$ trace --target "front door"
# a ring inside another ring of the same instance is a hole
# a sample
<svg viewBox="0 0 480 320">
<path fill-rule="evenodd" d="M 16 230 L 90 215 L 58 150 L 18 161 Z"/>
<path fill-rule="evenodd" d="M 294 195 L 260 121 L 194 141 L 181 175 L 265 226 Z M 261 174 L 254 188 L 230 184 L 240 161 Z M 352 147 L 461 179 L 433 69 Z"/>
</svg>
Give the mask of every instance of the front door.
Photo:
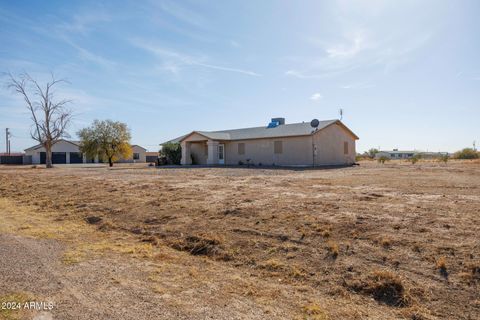
<svg viewBox="0 0 480 320">
<path fill-rule="evenodd" d="M 225 164 L 225 148 L 224 144 L 219 144 L 218 147 L 218 159 L 219 159 L 218 163 L 222 165 Z"/>
</svg>

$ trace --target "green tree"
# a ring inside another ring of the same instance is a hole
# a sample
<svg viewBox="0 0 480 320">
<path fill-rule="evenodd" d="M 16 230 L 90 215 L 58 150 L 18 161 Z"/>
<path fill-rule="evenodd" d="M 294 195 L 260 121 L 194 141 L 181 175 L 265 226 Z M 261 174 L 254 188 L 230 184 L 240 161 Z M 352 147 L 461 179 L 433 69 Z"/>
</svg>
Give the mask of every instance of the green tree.
<svg viewBox="0 0 480 320">
<path fill-rule="evenodd" d="M 168 164 L 173 164 L 178 165 L 181 163 L 182 151 L 180 143 L 176 143 L 168 142 L 164 144 L 163 143 L 160 153 L 162 155 L 166 158 Z"/>
<path fill-rule="evenodd" d="M 454 154 L 454 158 L 457 159 L 478 159 L 479 157 L 479 153 L 473 149 L 471 148 L 465 148 L 460 151 L 458 151 Z"/>
<path fill-rule="evenodd" d="M 132 149 L 130 143 L 131 135 L 126 123 L 116 122 L 110 120 L 98 121 L 100 120 L 95 120 L 92 125 L 79 131 L 78 134 L 81 140 L 80 147 L 81 152 L 85 153 L 89 157 L 93 158 L 97 156 L 108 163 L 111 168 L 114 162 L 120 159 L 124 159 L 129 158 L 132 154 Z"/>
<path fill-rule="evenodd" d="M 369 152 L 367 152 L 369 157 L 373 159 L 375 156 L 379 151 L 379 150 L 375 148 L 372 148 L 367 151 Z"/>
</svg>

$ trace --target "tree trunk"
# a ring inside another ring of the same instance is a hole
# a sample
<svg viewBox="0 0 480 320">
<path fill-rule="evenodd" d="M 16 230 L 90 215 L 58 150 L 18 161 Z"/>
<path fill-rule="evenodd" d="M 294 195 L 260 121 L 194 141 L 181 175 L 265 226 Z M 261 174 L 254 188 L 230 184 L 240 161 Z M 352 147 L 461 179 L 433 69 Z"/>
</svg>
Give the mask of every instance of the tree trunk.
<svg viewBox="0 0 480 320">
<path fill-rule="evenodd" d="M 47 143 L 46 145 L 45 143 L 46 155 L 46 168 L 53 168 L 52 159 L 52 149 L 51 144 Z"/>
<path fill-rule="evenodd" d="M 108 159 L 109 163 L 109 167 L 113 167 L 113 163 L 112 158 L 110 158 Z"/>
</svg>

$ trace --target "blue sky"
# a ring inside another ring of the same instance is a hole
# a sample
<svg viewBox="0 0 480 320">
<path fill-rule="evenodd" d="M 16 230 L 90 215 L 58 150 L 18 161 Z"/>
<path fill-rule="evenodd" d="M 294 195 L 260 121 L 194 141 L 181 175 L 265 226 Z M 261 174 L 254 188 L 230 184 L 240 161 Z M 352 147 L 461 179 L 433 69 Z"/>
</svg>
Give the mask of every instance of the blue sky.
<svg viewBox="0 0 480 320">
<path fill-rule="evenodd" d="M 338 108 L 344 108 L 344 123 L 360 136 L 356 150 L 363 151 L 371 147 L 452 151 L 480 142 L 480 1 L 470 1 L 236 1 L 2 1 L 0 7 L 0 71 L 16 74 L 26 71 L 40 81 L 45 81 L 52 70 L 57 77 L 68 79 L 71 83 L 58 88 L 58 96 L 74 99 L 75 121 L 69 131 L 72 135 L 95 119 L 112 119 L 126 122 L 131 129 L 134 143 L 156 151 L 159 143 L 193 130 L 216 130 L 266 125 L 271 117 L 285 116 L 287 123 L 338 118 Z M 5 150 L 4 127 L 12 128 L 12 150 L 21 150 L 34 144 L 29 138 L 30 121 L 22 100 L 2 84 L 0 91 L 0 151 Z"/>
</svg>

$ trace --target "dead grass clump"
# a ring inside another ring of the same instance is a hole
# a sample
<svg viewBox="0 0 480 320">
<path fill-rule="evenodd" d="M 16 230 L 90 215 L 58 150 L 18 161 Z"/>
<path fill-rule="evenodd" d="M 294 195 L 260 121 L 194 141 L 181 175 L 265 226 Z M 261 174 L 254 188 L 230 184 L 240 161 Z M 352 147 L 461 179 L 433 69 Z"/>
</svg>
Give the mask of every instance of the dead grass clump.
<svg viewBox="0 0 480 320">
<path fill-rule="evenodd" d="M 462 271 L 459 275 L 461 279 L 470 284 L 472 284 L 477 281 L 480 281 L 480 264 L 471 264 L 467 265 L 467 271 L 463 272 Z"/>
<path fill-rule="evenodd" d="M 279 271 L 285 269 L 286 266 L 280 261 L 276 259 L 270 259 L 261 264 L 261 267 L 270 271 Z"/>
<path fill-rule="evenodd" d="M 303 307 L 303 309 L 304 319 L 315 320 L 326 320 L 330 319 L 326 312 L 321 307 L 316 304 L 310 304 Z"/>
<path fill-rule="evenodd" d="M 436 267 L 440 272 L 441 275 L 445 277 L 449 276 L 448 275 L 446 259 L 445 257 L 441 257 L 437 260 L 436 265 Z"/>
<path fill-rule="evenodd" d="M 229 260 L 230 258 L 223 250 L 221 246 L 221 242 L 219 238 L 211 235 L 189 235 L 189 236 L 170 242 L 170 246 L 176 250 L 189 252 L 191 255 L 200 256 L 206 256 L 220 258 L 225 260 Z"/>
<path fill-rule="evenodd" d="M 327 249 L 329 253 L 330 256 L 334 259 L 335 259 L 338 257 L 339 253 L 339 248 L 338 244 L 332 241 L 329 241 L 327 244 Z"/>
<path fill-rule="evenodd" d="M 330 230 L 325 230 L 321 233 L 322 237 L 327 238 L 329 238 L 331 234 Z"/>
<path fill-rule="evenodd" d="M 380 244 L 383 245 L 381 246 L 387 249 L 391 247 L 392 243 L 391 239 L 390 239 L 386 237 L 385 237 L 380 240 Z"/>
<path fill-rule="evenodd" d="M 102 218 L 97 216 L 89 216 L 85 218 L 85 221 L 89 224 L 96 224 L 101 222 L 102 220 Z"/>
<path fill-rule="evenodd" d="M 354 291 L 372 296 L 376 301 L 387 304 L 387 305 L 397 307 L 405 307 L 410 305 L 411 300 L 408 294 L 407 294 L 401 278 L 392 272 L 385 270 L 378 270 L 371 273 L 364 281 L 351 284 L 348 286 Z"/>
</svg>

